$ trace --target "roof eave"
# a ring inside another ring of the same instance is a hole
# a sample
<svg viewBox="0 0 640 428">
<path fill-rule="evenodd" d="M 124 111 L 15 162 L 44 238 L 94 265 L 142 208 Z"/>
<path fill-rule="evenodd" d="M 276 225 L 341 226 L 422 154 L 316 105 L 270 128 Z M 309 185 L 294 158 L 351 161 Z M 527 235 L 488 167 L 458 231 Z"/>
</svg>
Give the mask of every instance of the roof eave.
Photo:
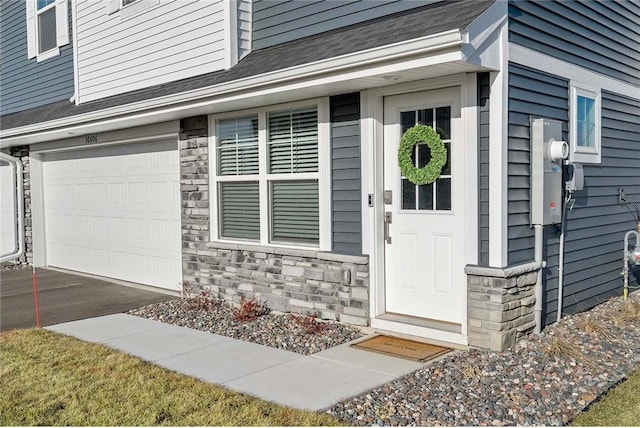
<svg viewBox="0 0 640 428">
<path fill-rule="evenodd" d="M 273 90 L 289 90 L 290 83 L 296 81 L 312 81 L 314 77 L 324 76 L 328 73 L 345 73 L 352 69 L 368 65 L 372 67 L 383 62 L 399 61 L 411 57 L 427 57 L 444 50 L 454 51 L 459 54 L 459 59 L 463 61 L 462 47 L 466 40 L 466 32 L 456 29 L 440 33 L 318 61 L 197 89 L 63 118 L 0 131 L 0 148 L 66 138 L 71 134 L 92 133 L 91 126 L 96 123 L 111 124 L 112 129 L 121 129 L 130 126 L 140 126 L 142 117 L 145 124 L 172 119 L 176 115 L 167 113 L 180 111 L 183 117 L 190 116 L 192 112 L 200 114 L 204 110 L 215 112 L 215 105 L 237 93 L 249 96 L 267 87 Z M 127 121 L 132 121 L 132 125 L 127 125 Z"/>
</svg>

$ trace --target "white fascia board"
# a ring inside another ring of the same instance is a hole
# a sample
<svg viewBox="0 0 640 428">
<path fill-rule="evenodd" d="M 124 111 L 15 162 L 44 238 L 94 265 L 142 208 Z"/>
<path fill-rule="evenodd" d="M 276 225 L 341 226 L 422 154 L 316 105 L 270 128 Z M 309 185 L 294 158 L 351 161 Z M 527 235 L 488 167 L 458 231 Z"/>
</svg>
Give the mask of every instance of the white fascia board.
<svg viewBox="0 0 640 428">
<path fill-rule="evenodd" d="M 502 65 L 500 58 L 500 36 L 502 28 L 506 25 L 508 18 L 508 13 L 507 2 L 503 1 L 497 1 L 479 16 L 467 27 L 465 35 L 467 40 L 462 49 L 466 62 L 478 65 L 491 70 L 500 70 Z"/>
<path fill-rule="evenodd" d="M 629 96 L 633 98 L 640 99 L 640 87 L 587 69 L 579 66 L 519 45 L 514 43 L 509 43 L 509 61 L 521 65 L 540 70 L 561 77 L 569 79 L 572 85 L 598 87 L 601 89 Z"/>
<path fill-rule="evenodd" d="M 263 95 L 267 89 L 271 91 L 280 92 L 291 90 L 292 86 L 305 87 L 319 84 L 323 80 L 321 76 L 331 73 L 327 83 L 334 83 L 339 78 L 345 78 L 354 73 L 348 73 L 349 69 L 357 68 L 362 77 L 373 76 L 383 71 L 384 67 L 389 68 L 390 72 L 399 70 L 397 62 L 409 57 L 418 58 L 402 64 L 409 67 L 422 60 L 426 60 L 426 64 L 462 60 L 462 55 L 458 49 L 454 56 L 447 56 L 434 61 L 434 57 L 423 55 L 450 48 L 459 48 L 463 43 L 463 35 L 458 29 L 406 41 L 280 70 L 194 90 L 92 112 L 10 129 L 0 132 L 3 147 L 33 142 L 46 141 L 67 136 L 67 132 L 92 132 L 90 128 L 98 122 L 105 124 L 118 122 L 127 127 L 126 120 L 147 116 L 148 122 L 172 120 L 177 116 L 167 114 L 177 109 L 184 111 L 220 103 L 233 98 L 238 93 L 253 97 Z M 377 67 L 376 63 L 393 64 L 389 66 Z M 288 85 L 286 84 L 300 79 L 302 83 Z M 152 109 L 160 109 L 155 111 L 148 112 Z"/>
</svg>

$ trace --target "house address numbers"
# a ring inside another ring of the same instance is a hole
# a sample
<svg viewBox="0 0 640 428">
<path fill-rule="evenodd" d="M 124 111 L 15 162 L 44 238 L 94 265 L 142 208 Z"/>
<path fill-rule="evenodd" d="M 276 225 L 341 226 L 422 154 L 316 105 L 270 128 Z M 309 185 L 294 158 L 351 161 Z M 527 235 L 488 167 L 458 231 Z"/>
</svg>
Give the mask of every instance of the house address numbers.
<svg viewBox="0 0 640 428">
<path fill-rule="evenodd" d="M 86 144 L 94 144 L 98 143 L 98 135 L 96 134 L 86 135 Z"/>
</svg>

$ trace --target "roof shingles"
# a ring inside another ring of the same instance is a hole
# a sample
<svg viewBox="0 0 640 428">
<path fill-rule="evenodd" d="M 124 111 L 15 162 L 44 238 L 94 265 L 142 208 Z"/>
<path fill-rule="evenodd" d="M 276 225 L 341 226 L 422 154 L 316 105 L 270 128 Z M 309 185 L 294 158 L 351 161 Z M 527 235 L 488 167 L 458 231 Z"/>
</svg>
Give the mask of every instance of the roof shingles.
<svg viewBox="0 0 640 428">
<path fill-rule="evenodd" d="M 66 100 L 0 117 L 0 129 L 5 130 L 78 115 L 188 91 L 215 85 L 360 51 L 413 39 L 450 30 L 466 28 L 470 23 L 492 4 L 496 0 L 445 0 L 430 5 L 391 15 L 252 52 L 231 69 L 213 72 L 109 97 L 104 99 L 76 105 Z"/>
</svg>

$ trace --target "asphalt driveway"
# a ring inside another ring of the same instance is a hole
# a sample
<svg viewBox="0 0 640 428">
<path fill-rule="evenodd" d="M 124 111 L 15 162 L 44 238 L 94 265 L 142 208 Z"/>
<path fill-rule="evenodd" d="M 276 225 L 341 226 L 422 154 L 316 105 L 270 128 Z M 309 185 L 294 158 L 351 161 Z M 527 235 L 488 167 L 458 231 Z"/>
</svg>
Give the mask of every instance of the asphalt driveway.
<svg viewBox="0 0 640 428">
<path fill-rule="evenodd" d="M 45 326 L 99 316 L 124 312 L 145 305 L 177 298 L 169 295 L 121 285 L 102 280 L 46 269 L 37 269 L 37 278 L 41 325 Z M 32 269 L 5 271 L 0 272 L 0 332 L 12 329 L 33 327 L 36 325 L 32 281 Z"/>
</svg>

